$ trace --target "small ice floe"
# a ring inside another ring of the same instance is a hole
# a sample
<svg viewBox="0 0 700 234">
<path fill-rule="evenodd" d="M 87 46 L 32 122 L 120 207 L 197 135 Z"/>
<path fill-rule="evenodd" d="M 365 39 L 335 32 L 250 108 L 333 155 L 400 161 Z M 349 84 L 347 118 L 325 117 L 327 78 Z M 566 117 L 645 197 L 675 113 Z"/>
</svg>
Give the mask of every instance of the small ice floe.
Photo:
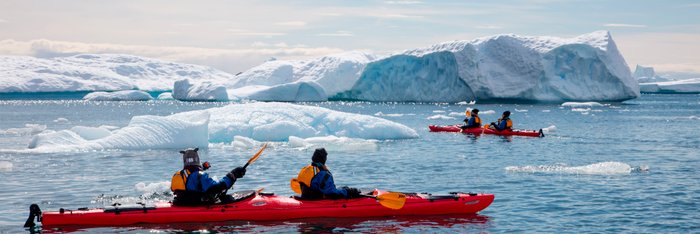
<svg viewBox="0 0 700 234">
<path fill-rule="evenodd" d="M 518 112 L 528 112 L 528 110 L 526 109 L 519 109 L 515 108 L 515 111 Z"/>
<path fill-rule="evenodd" d="M 475 105 L 476 101 L 474 100 L 468 102 L 466 101 L 462 101 L 455 104 L 459 105 Z"/>
<path fill-rule="evenodd" d="M 434 120 L 438 119 L 447 120 L 456 119 L 453 117 L 442 115 L 434 115 L 432 116 L 427 117 L 428 120 Z"/>
<path fill-rule="evenodd" d="M 542 127 L 542 131 L 545 133 L 548 133 L 555 132 L 557 128 L 556 127 L 555 125 L 550 125 L 549 127 L 543 128 Z"/>
<path fill-rule="evenodd" d="M 90 93 L 83 97 L 84 100 L 91 101 L 148 101 L 154 99 L 148 93 L 143 91 L 137 90 L 122 90 L 124 91 L 106 92 L 94 92 Z"/>
<path fill-rule="evenodd" d="M 547 113 L 551 112 L 551 110 L 542 110 L 542 112 Z"/>
<path fill-rule="evenodd" d="M 44 131 L 47 127 L 46 125 L 34 124 L 25 124 L 25 128 L 11 128 L 4 130 L 0 130 L 0 135 L 35 135 L 40 133 Z"/>
<path fill-rule="evenodd" d="M 568 166 L 565 164 L 543 165 L 533 166 L 532 165 L 526 166 L 509 166 L 504 169 L 508 172 L 521 173 L 531 173 L 554 174 L 572 174 L 595 175 L 620 175 L 629 174 L 635 172 L 645 172 L 650 170 L 648 166 L 633 167 L 628 164 L 620 162 L 601 162 L 582 166 Z"/>
<path fill-rule="evenodd" d="M 0 172 L 7 172 L 12 171 L 13 167 L 13 164 L 11 162 L 7 161 L 0 161 Z"/>
<path fill-rule="evenodd" d="M 247 137 L 241 136 L 234 136 L 234 138 L 231 144 L 234 148 L 239 149 L 250 149 L 258 147 L 261 143 L 257 141 Z"/>
<path fill-rule="evenodd" d="M 600 106 L 604 106 L 603 104 L 596 102 L 566 102 L 562 104 L 561 105 L 561 106 L 566 107 L 591 107 Z"/>
<path fill-rule="evenodd" d="M 447 111 L 441 110 L 433 110 L 433 113 L 444 113 Z"/>
<path fill-rule="evenodd" d="M 70 123 L 70 121 L 68 119 L 64 118 L 60 117 L 62 118 L 58 118 L 52 121 L 55 123 L 66 124 Z"/>
<path fill-rule="evenodd" d="M 378 149 L 377 140 L 370 140 L 364 139 L 343 137 L 331 136 L 316 137 L 306 138 L 302 138 L 294 136 L 290 136 L 288 142 L 291 147 L 302 148 L 308 148 L 323 147 L 328 150 L 339 151 L 351 151 L 366 150 L 375 151 Z"/>
<path fill-rule="evenodd" d="M 405 115 L 403 114 L 394 113 L 392 114 L 393 113 L 388 114 L 384 114 L 385 113 L 381 112 L 382 111 L 376 113 L 373 115 L 378 116 L 395 117 L 401 117 Z"/>
<path fill-rule="evenodd" d="M 162 93 L 157 96 L 157 100 L 174 100 L 173 95 L 171 92 L 165 92 L 163 93 Z"/>
</svg>

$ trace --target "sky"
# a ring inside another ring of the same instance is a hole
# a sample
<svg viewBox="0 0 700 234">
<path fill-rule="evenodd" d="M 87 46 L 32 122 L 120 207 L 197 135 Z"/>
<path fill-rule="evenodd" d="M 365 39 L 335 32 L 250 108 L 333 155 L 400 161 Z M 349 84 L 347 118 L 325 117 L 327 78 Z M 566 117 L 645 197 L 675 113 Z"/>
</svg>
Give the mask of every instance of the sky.
<svg viewBox="0 0 700 234">
<path fill-rule="evenodd" d="M 700 1 L 676 0 L 672 1 L 624 0 L 528 0 L 482 1 L 461 0 L 447 1 L 408 0 L 298 1 L 230 1 L 120 0 L 116 1 L 58 0 L 2 0 L 0 4 L 0 55 L 25 55 L 39 57 L 65 56 L 80 53 L 122 53 L 211 66 L 232 73 L 238 73 L 272 58 L 285 59 L 303 59 L 356 50 L 384 55 L 452 40 L 469 40 L 480 37 L 511 33 L 530 36 L 548 36 L 571 37 L 599 30 L 609 30 L 629 66 L 633 68 L 637 64 L 654 67 L 657 71 L 700 72 Z"/>
</svg>

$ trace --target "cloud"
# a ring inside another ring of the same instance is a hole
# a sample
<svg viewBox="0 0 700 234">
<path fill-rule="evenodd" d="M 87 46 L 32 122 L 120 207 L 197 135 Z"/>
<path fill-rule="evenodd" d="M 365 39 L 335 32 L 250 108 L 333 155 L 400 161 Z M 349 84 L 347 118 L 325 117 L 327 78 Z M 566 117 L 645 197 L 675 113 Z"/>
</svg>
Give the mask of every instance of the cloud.
<svg viewBox="0 0 700 234">
<path fill-rule="evenodd" d="M 4 19 L 1 19 L 0 17 L 0 23 L 7 23 L 8 21 Z"/>
<path fill-rule="evenodd" d="M 504 28 L 502 26 L 490 25 L 478 25 L 480 26 L 476 26 L 475 28 L 480 29 L 500 29 Z"/>
<path fill-rule="evenodd" d="M 245 49 L 217 49 L 194 47 L 153 46 L 91 43 L 56 41 L 40 39 L 30 41 L 0 40 L 0 54 L 30 56 L 44 58 L 67 56 L 86 53 L 103 54 L 127 54 L 160 59 L 177 62 L 189 63 L 208 66 L 232 73 L 244 71 L 265 61 L 271 57 L 283 59 L 300 59 L 323 56 L 330 54 L 343 52 L 343 49 L 324 47 L 308 47 L 304 45 L 290 46 L 283 42 L 274 44 L 257 43 L 260 47 Z"/>
<path fill-rule="evenodd" d="M 645 28 L 648 26 L 646 25 L 628 24 L 621 24 L 611 23 L 609 24 L 605 24 L 602 26 L 607 27 L 618 27 L 635 28 Z"/>
<path fill-rule="evenodd" d="M 299 27 L 306 26 L 307 24 L 306 22 L 302 21 L 288 21 L 284 22 L 278 22 L 274 24 L 282 26 Z"/>
<path fill-rule="evenodd" d="M 349 37 L 354 36 L 352 32 L 348 31 L 337 31 L 334 33 L 321 33 L 316 35 L 319 36 L 336 37 Z"/>
<path fill-rule="evenodd" d="M 417 19 L 424 18 L 424 16 L 416 15 L 398 14 L 377 14 L 373 16 L 378 18 L 397 19 Z"/>
</svg>

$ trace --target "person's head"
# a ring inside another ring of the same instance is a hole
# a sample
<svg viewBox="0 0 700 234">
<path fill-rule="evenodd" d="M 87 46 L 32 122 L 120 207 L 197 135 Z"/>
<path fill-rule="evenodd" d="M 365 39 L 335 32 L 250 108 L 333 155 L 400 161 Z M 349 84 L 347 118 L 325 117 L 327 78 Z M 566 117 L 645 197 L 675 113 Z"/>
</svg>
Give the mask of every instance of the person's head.
<svg viewBox="0 0 700 234">
<path fill-rule="evenodd" d="M 472 114 L 478 115 L 479 110 L 478 109 L 474 109 L 470 112 L 472 112 Z"/>
<path fill-rule="evenodd" d="M 511 113 L 510 111 L 507 111 L 503 112 L 503 117 L 509 117 Z"/>
<path fill-rule="evenodd" d="M 326 148 L 316 148 L 314 152 L 312 158 L 312 162 L 318 163 L 325 164 L 327 159 L 327 153 L 325 149 Z"/>
<path fill-rule="evenodd" d="M 198 148 L 190 148 L 180 152 L 183 156 L 183 163 L 185 168 L 190 167 L 201 167 L 200 161 L 197 151 L 198 153 Z"/>
</svg>

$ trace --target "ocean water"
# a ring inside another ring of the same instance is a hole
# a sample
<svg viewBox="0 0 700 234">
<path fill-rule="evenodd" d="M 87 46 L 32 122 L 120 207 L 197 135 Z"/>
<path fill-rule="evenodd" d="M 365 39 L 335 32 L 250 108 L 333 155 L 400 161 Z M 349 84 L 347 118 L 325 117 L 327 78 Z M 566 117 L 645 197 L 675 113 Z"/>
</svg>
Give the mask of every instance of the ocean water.
<svg viewBox="0 0 700 234">
<path fill-rule="evenodd" d="M 144 225 L 135 227 L 72 229 L 67 231 L 112 233 L 175 232 L 194 230 L 217 232 L 510 232 L 610 232 L 665 233 L 699 232 L 700 222 L 700 95 L 644 95 L 640 99 L 589 107 L 563 107 L 559 105 L 503 104 L 467 105 L 443 104 L 346 102 L 304 103 L 347 112 L 374 115 L 404 124 L 417 130 L 420 135 L 418 139 L 379 141 L 376 148 L 363 145 L 330 150 L 328 162 L 337 184 L 363 188 L 377 188 L 408 192 L 448 193 L 454 191 L 492 193 L 497 197 L 492 205 L 477 215 L 424 217 L 393 217 L 369 219 L 322 219 L 269 222 L 232 222 L 205 224 Z M 125 126 L 134 115 L 161 115 L 220 106 L 228 103 L 186 103 L 174 101 L 130 102 L 88 102 L 77 100 L 0 101 L 0 232 L 14 233 L 27 232 L 22 227 L 30 204 L 38 203 L 44 211 L 62 208 L 97 207 L 116 202 L 123 203 L 171 199 L 166 183 L 181 166 L 180 149 L 160 150 L 120 150 L 39 154 L 22 152 L 34 133 L 44 130 L 60 130 L 78 126 Z M 313 149 L 297 148 L 284 143 L 275 143 L 248 170 L 247 175 L 236 183 L 234 190 L 259 189 L 284 195 L 292 195 L 288 182 L 309 161 Z M 484 136 L 428 132 L 427 124 L 457 124 L 467 107 L 480 108 L 482 120 L 486 123 L 496 120 L 502 111 L 510 110 L 516 128 L 549 130 L 544 138 Z M 244 164 L 256 149 L 242 150 L 215 143 L 201 152 L 201 159 L 213 163 L 209 174 L 220 177 L 233 168 Z"/>
</svg>

